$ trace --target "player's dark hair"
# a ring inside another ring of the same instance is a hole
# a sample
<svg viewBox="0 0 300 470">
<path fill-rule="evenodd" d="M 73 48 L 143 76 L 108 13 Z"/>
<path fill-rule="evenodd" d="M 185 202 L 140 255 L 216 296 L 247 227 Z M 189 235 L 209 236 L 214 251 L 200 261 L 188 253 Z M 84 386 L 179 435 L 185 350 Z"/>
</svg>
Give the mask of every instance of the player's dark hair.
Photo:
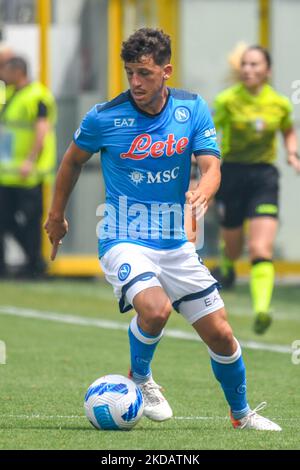
<svg viewBox="0 0 300 470">
<path fill-rule="evenodd" d="M 272 61 L 271 56 L 268 50 L 265 48 L 259 45 L 251 45 L 253 46 L 249 46 L 246 50 L 246 52 L 252 50 L 256 50 L 262 53 L 264 57 L 268 67 L 268 69 L 270 69 L 272 65 Z"/>
<path fill-rule="evenodd" d="M 149 28 L 141 28 L 133 33 L 127 40 L 122 43 L 121 57 L 124 62 L 134 63 L 139 62 L 142 56 L 152 55 L 154 62 L 158 65 L 163 65 L 169 63 L 171 58 L 171 42 L 170 37 L 161 30 Z"/>
<path fill-rule="evenodd" d="M 28 70 L 28 68 L 26 60 L 21 57 L 17 56 L 10 58 L 6 63 L 7 66 L 9 66 L 15 70 L 20 70 L 23 74 L 23 75 L 27 76 Z"/>
</svg>

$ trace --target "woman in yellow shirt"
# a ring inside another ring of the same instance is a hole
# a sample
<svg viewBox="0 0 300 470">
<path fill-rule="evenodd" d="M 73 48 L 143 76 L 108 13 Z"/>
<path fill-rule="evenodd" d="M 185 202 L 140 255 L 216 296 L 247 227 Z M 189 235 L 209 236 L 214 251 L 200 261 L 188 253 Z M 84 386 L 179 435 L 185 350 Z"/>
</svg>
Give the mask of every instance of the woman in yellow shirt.
<svg viewBox="0 0 300 470">
<path fill-rule="evenodd" d="M 243 222 L 249 218 L 248 247 L 250 259 L 252 263 L 250 285 L 255 316 L 254 329 L 256 333 L 261 334 L 271 325 L 270 305 L 274 281 L 274 269 L 272 261 L 273 247 L 278 225 L 278 170 L 274 165 L 277 155 L 277 131 L 282 133 L 287 154 L 287 161 L 296 171 L 300 173 L 300 161 L 297 154 L 297 139 L 291 116 L 292 106 L 287 98 L 277 93 L 268 83 L 271 72 L 271 59 L 268 51 L 259 46 L 250 46 L 244 53 L 241 60 L 240 75 L 240 82 L 220 93 L 216 98 L 214 120 L 217 128 L 222 134 L 221 144 L 223 161 L 222 170 L 222 182 L 216 198 L 221 223 L 222 251 L 220 267 L 212 272 L 226 288 L 231 286 L 235 280 L 234 263 L 240 256 L 243 250 L 244 238 Z"/>
</svg>

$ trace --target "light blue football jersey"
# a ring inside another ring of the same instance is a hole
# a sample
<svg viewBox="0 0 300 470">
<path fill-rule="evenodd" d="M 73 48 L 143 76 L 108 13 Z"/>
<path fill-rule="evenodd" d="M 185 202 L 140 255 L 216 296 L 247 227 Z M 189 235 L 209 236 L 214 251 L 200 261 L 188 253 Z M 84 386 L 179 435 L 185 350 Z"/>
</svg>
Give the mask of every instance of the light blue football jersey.
<svg viewBox="0 0 300 470">
<path fill-rule="evenodd" d="M 191 156 L 208 155 L 220 158 L 220 152 L 217 145 L 214 124 L 206 102 L 198 95 L 181 90 L 170 88 L 167 100 L 162 110 L 157 115 L 151 115 L 139 109 L 132 98 L 129 90 L 121 94 L 110 102 L 95 105 L 85 116 L 79 128 L 74 135 L 74 142 L 80 148 L 90 153 L 101 152 L 101 162 L 106 191 L 106 205 L 101 213 L 103 219 L 97 230 L 99 241 L 99 257 L 116 244 L 123 242 L 135 243 L 155 249 L 176 249 L 187 241 L 184 229 L 184 215 L 185 194 L 188 189 L 190 178 Z"/>
</svg>

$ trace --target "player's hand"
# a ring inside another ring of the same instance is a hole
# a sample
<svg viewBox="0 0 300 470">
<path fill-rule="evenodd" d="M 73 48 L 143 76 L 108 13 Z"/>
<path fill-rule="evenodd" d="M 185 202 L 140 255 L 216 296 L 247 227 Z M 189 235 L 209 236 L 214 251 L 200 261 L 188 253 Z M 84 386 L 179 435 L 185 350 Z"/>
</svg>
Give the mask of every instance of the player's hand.
<svg viewBox="0 0 300 470">
<path fill-rule="evenodd" d="M 25 179 L 31 174 L 34 168 L 34 164 L 31 160 L 27 159 L 22 164 L 20 170 L 21 177 Z"/>
<path fill-rule="evenodd" d="M 287 160 L 288 164 L 292 166 L 294 170 L 298 173 L 300 173 L 300 159 L 297 153 L 290 153 L 292 154 L 288 154 Z"/>
<path fill-rule="evenodd" d="M 197 189 L 193 191 L 189 191 L 185 194 L 187 203 L 190 204 L 192 211 L 192 215 L 198 219 L 204 216 L 208 208 L 208 201 L 206 195 L 202 193 Z"/>
<path fill-rule="evenodd" d="M 50 258 L 52 261 L 55 259 L 59 247 L 62 243 L 62 239 L 68 231 L 68 223 L 65 218 L 57 219 L 49 214 L 48 218 L 44 225 L 44 229 L 45 229 L 48 235 L 50 241 L 52 245 L 52 250 Z"/>
</svg>

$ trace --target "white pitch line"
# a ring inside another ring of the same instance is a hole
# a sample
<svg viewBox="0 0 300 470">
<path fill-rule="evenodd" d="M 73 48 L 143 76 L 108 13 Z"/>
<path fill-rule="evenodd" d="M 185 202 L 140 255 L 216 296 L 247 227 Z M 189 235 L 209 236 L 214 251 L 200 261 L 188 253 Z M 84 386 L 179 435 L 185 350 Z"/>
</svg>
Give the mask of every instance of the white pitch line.
<svg viewBox="0 0 300 470">
<path fill-rule="evenodd" d="M 128 325 L 125 323 L 94 318 L 77 316 L 68 314 L 62 314 L 55 312 L 43 311 L 16 307 L 14 306 L 0 306 L 0 314 L 16 316 L 20 317 L 51 321 L 82 326 L 91 326 L 99 328 L 114 330 L 123 330 L 127 331 Z M 291 354 L 292 350 L 291 346 L 283 345 L 262 343 L 254 341 L 240 341 L 241 346 L 245 348 L 262 351 L 266 351 Z M 184 340 L 200 341 L 200 337 L 195 333 L 190 333 L 174 329 L 166 329 L 164 336 L 166 337 Z"/>
<path fill-rule="evenodd" d="M 38 415 L 40 414 L 32 415 L 26 415 L 0 414 L 0 419 L 25 419 L 50 420 L 69 419 L 67 420 L 78 419 L 82 419 L 87 420 L 86 416 L 82 415 Z M 185 420 L 189 421 L 208 420 L 212 421 L 217 420 L 227 420 L 230 418 L 227 416 L 173 416 L 173 420 L 185 421 Z M 283 421 L 295 421 L 299 422 L 300 417 L 280 418 L 282 417 L 272 417 L 271 419 Z"/>
<path fill-rule="evenodd" d="M 61 415 L 38 415 L 40 414 L 34 415 L 20 415 L 6 414 L 2 414 L 4 415 L 0 415 L 0 419 L 3 418 L 3 419 L 7 418 L 22 419 L 52 419 L 82 419 L 86 419 L 86 417 L 82 415 L 78 416 L 74 415 L 69 416 Z"/>
<path fill-rule="evenodd" d="M 87 418 L 83 415 L 77 415 L 79 416 L 73 415 L 69 416 L 59 415 L 23 415 L 3 414 L 5 415 L 0 415 L 0 419 L 3 418 L 3 419 L 7 418 L 20 419 L 39 419 L 43 420 L 43 419 L 47 420 L 47 419 L 51 420 L 56 419 L 85 419 Z M 178 420 L 211 420 L 218 419 L 222 420 L 224 419 L 228 419 L 228 417 L 216 417 L 210 416 L 212 417 L 198 416 L 192 417 L 190 416 L 186 417 L 178 416 L 174 416 L 173 419 Z"/>
</svg>

